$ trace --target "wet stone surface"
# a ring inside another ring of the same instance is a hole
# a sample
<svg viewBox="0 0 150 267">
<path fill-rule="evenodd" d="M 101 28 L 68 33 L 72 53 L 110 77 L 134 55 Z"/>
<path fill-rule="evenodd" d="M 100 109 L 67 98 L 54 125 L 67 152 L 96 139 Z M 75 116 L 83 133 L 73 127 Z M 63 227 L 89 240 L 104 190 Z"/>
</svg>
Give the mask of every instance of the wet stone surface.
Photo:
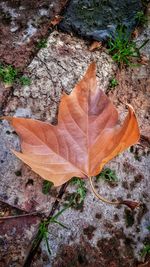
<svg viewBox="0 0 150 267">
<path fill-rule="evenodd" d="M 8 0 L 6 1 L 0 1 L 0 60 L 1 62 L 14 65 L 15 67 L 22 68 L 27 65 L 30 61 L 32 56 L 37 50 L 37 44 L 39 40 L 46 37 L 48 33 L 50 26 L 50 22 L 54 17 L 60 13 L 62 9 L 65 5 L 67 1 L 57 0 L 53 1 L 49 0 L 42 0 L 38 1 L 34 0 L 30 1 L 31 0 L 19 1 Z"/>
<path fill-rule="evenodd" d="M 71 0 L 69 4 L 64 14 L 63 13 L 64 18 L 60 24 L 60 29 L 69 32 L 74 32 L 84 37 L 90 38 L 101 41 L 106 39 L 115 33 L 118 26 L 122 25 L 126 26 L 128 32 L 132 31 L 136 25 L 136 13 L 142 10 L 142 5 L 140 0 L 134 1 L 136 0 L 127 1 L 129 0 L 105 0 L 107 1 L 101 0 L 88 0 L 90 1 L 82 0 Z"/>
</svg>

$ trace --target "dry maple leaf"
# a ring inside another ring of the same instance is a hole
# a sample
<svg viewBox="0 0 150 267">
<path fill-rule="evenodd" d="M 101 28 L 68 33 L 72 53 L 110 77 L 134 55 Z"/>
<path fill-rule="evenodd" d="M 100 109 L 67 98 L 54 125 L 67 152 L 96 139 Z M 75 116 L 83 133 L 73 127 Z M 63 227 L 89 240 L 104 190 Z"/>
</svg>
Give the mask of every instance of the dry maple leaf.
<svg viewBox="0 0 150 267">
<path fill-rule="evenodd" d="M 138 141 L 140 136 L 138 125 L 133 109 L 129 104 L 128 109 L 128 113 L 121 127 L 118 123 L 118 112 L 107 96 L 97 87 L 96 78 L 96 67 L 94 62 L 89 67 L 84 77 L 75 87 L 70 95 L 63 95 L 59 108 L 58 125 L 54 126 L 48 123 L 35 120 L 22 118 L 6 117 L 5 119 L 9 120 L 17 133 L 21 139 L 21 145 L 22 153 L 14 151 L 15 155 L 28 165 L 38 174 L 45 179 L 53 182 L 55 186 L 59 186 L 71 179 L 74 176 L 84 178 L 95 176 L 100 172 L 105 164 L 114 157 L 121 152 Z"/>
</svg>

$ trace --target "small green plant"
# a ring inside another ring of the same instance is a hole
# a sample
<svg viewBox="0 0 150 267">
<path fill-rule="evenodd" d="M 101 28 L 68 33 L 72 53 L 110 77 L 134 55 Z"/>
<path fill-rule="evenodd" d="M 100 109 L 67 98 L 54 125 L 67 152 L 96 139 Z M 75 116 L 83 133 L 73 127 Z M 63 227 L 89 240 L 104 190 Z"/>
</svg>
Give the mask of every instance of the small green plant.
<svg viewBox="0 0 150 267">
<path fill-rule="evenodd" d="M 79 197 L 79 201 L 81 204 L 85 197 L 85 190 L 86 190 L 84 186 L 85 185 L 84 183 L 80 178 L 76 178 L 76 177 L 72 179 L 72 184 L 74 184 L 78 186 L 76 194 L 71 196 L 71 197 L 68 201 L 64 203 L 64 208 L 63 208 L 53 216 L 50 218 L 41 222 L 38 231 L 37 236 L 34 242 L 34 247 L 36 246 L 38 242 L 39 242 L 43 239 L 45 241 L 49 254 L 51 254 L 51 252 L 48 240 L 48 233 L 49 235 L 48 228 L 49 224 L 54 223 L 55 223 L 66 229 L 68 229 L 68 227 L 59 221 L 58 222 L 58 217 L 66 210 L 71 207 L 77 204 L 77 196 L 81 196 Z M 49 186 L 48 182 L 47 184 L 46 182 L 46 187 Z M 47 182 L 49 181 L 44 181 Z M 81 180 L 81 182 L 79 181 Z M 51 187 L 51 184 L 50 185 Z M 47 188 L 46 189 L 47 191 Z"/>
<path fill-rule="evenodd" d="M 41 39 L 37 44 L 37 48 L 39 49 L 43 48 L 47 48 L 47 40 L 45 39 Z"/>
<path fill-rule="evenodd" d="M 28 87 L 31 83 L 31 79 L 28 77 L 24 75 L 20 77 L 20 74 L 18 70 L 13 67 L 14 66 L 9 65 L 3 66 L 5 65 L 0 64 L 0 78 L 4 83 L 10 85 L 14 85 L 12 84 L 16 81 L 20 82 L 22 86 L 28 85 Z"/>
<path fill-rule="evenodd" d="M 138 24 L 139 25 L 143 25 L 147 22 L 147 18 L 144 13 L 143 11 L 140 11 L 136 13 L 135 18 Z"/>
<path fill-rule="evenodd" d="M 53 185 L 54 184 L 50 181 L 44 180 L 43 182 L 42 191 L 44 194 L 48 194 L 50 190 Z"/>
<path fill-rule="evenodd" d="M 101 173 L 96 176 L 96 180 L 97 182 L 100 178 L 101 179 L 105 180 L 109 182 L 114 182 L 112 183 L 117 182 L 118 182 L 118 177 L 117 179 L 116 173 L 115 171 L 110 169 L 111 168 L 105 168 Z"/>
<path fill-rule="evenodd" d="M 82 179 L 77 177 L 73 177 L 70 182 L 71 185 L 75 185 L 76 187 L 76 191 L 69 195 L 69 199 L 67 200 L 72 203 L 71 206 L 77 209 L 79 209 L 83 207 L 85 197 L 86 197 L 87 190 L 85 186 L 85 181 Z"/>
<path fill-rule="evenodd" d="M 17 76 L 18 72 L 14 67 L 10 65 L 4 66 L 0 64 L 0 79 L 6 84 L 12 85 L 15 80 Z"/>
<path fill-rule="evenodd" d="M 141 256 L 144 257 L 145 257 L 150 254 L 150 244 L 146 244 L 141 251 Z"/>
<path fill-rule="evenodd" d="M 30 78 L 26 76 L 23 76 L 19 78 L 20 83 L 24 86 L 30 86 L 31 84 L 31 79 Z"/>
<path fill-rule="evenodd" d="M 109 86 L 111 88 L 113 88 L 117 86 L 118 85 L 118 81 L 114 78 L 113 77 L 110 81 Z"/>
<path fill-rule="evenodd" d="M 129 65 L 127 66 L 132 65 L 133 58 L 140 58 L 140 50 L 149 40 L 144 41 L 142 45 L 138 48 L 137 49 L 136 44 L 135 42 L 131 40 L 131 37 L 127 32 L 126 28 L 122 26 L 123 27 L 119 27 L 114 37 L 110 38 L 108 42 L 108 50 L 109 52 L 112 56 L 113 60 L 117 62 L 119 65 L 124 64 Z"/>
<path fill-rule="evenodd" d="M 36 246 L 38 242 L 42 240 L 43 239 L 45 241 L 49 254 L 51 254 L 51 250 L 49 245 L 48 238 L 49 231 L 48 228 L 49 224 L 54 223 L 58 224 L 59 225 L 64 228 L 68 229 L 68 227 L 64 225 L 64 224 L 57 220 L 57 219 L 64 211 L 70 207 L 70 202 L 69 205 L 60 210 L 58 213 L 47 220 L 44 220 L 40 223 L 38 231 L 37 236 L 34 242 L 34 246 Z"/>
</svg>

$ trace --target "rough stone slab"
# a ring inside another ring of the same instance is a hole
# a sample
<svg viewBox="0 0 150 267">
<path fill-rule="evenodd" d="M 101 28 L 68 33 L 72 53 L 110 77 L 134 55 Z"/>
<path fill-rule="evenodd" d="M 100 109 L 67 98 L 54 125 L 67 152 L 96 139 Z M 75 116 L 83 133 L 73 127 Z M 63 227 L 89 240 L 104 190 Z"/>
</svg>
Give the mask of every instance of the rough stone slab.
<svg viewBox="0 0 150 267">
<path fill-rule="evenodd" d="M 89 64 L 93 61 L 97 61 L 97 74 L 100 86 L 103 90 L 107 88 L 110 79 L 113 74 L 116 67 L 113 63 L 111 57 L 104 52 L 98 51 L 91 53 L 88 49 L 88 45 L 83 41 L 75 37 L 69 35 L 56 32 L 53 32 L 48 39 L 48 47 L 40 50 L 40 51 L 29 66 L 27 72 L 30 77 L 32 82 L 31 86 L 19 87 L 15 88 L 12 96 L 5 110 L 5 115 L 18 113 L 16 114 L 19 115 L 20 109 L 28 109 L 32 116 L 37 119 L 42 119 L 51 121 L 55 121 L 56 117 L 58 104 L 63 90 L 67 93 L 71 92 L 76 83 L 85 72 Z"/>
</svg>

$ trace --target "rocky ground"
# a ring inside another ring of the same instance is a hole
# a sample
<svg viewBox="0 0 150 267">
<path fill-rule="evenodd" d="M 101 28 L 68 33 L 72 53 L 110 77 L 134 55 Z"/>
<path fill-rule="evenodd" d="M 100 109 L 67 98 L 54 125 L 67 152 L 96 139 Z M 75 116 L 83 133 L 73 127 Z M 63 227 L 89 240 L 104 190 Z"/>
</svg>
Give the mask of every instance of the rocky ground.
<svg viewBox="0 0 150 267">
<path fill-rule="evenodd" d="M 0 87 L 0 106 L 2 115 L 6 115 L 35 118 L 57 124 L 57 116 L 60 99 L 63 92 L 70 93 L 77 81 L 79 81 L 85 72 L 90 62 L 95 61 L 97 65 L 97 80 L 101 89 L 105 91 L 115 104 L 122 119 L 127 112 L 125 104 L 130 103 L 134 108 L 137 115 L 141 131 L 140 143 L 132 147 L 111 161 L 106 167 L 115 171 L 118 181 L 112 183 L 101 179 L 94 182 L 98 192 L 110 199 L 122 198 L 140 201 L 141 205 L 136 210 L 132 211 L 124 206 L 111 206 L 97 200 L 91 191 L 89 182 L 85 180 L 85 198 L 81 205 L 77 203 L 63 212 L 59 217 L 59 221 L 68 228 L 50 222 L 48 228 L 48 244 L 52 254 L 48 253 L 48 247 L 44 238 L 37 248 L 37 235 L 40 222 L 46 219 L 49 215 L 52 216 L 62 209 L 67 200 L 77 189 L 77 185 L 68 184 L 64 187 L 58 188 L 52 187 L 45 192 L 43 180 L 12 154 L 10 148 L 20 149 L 19 141 L 15 132 L 6 121 L 0 121 L 0 230 L 0 266 L 19 267 L 25 266 L 42 267 L 108 267 L 150 267 L 149 253 L 142 254 L 143 248 L 150 245 L 150 236 L 148 228 L 150 224 L 150 199 L 149 170 L 150 162 L 149 158 L 150 148 L 149 105 L 150 83 L 149 77 L 150 71 L 148 58 L 150 54 L 150 44 L 148 43 L 142 48 L 143 63 L 135 67 L 124 67 L 120 69 L 113 60 L 104 46 L 94 51 L 90 51 L 90 41 L 62 32 L 52 25 L 51 21 L 61 12 L 67 1 L 51 1 L 51 6 L 48 1 L 25 1 L 20 5 L 19 1 L 5 1 L 0 2 L 2 31 L 0 46 L 1 63 L 13 65 L 20 68 L 31 80 L 31 85 L 22 86 L 17 82 L 7 88 L 1 80 Z M 140 46 L 150 33 L 149 16 L 147 25 L 141 29 L 136 37 L 137 45 Z M 40 39 L 48 37 L 46 47 L 39 49 L 36 45 Z M 113 89 L 109 86 L 110 80 L 115 77 L 119 84 Z M 18 5 L 21 6 L 18 12 Z"/>
</svg>

